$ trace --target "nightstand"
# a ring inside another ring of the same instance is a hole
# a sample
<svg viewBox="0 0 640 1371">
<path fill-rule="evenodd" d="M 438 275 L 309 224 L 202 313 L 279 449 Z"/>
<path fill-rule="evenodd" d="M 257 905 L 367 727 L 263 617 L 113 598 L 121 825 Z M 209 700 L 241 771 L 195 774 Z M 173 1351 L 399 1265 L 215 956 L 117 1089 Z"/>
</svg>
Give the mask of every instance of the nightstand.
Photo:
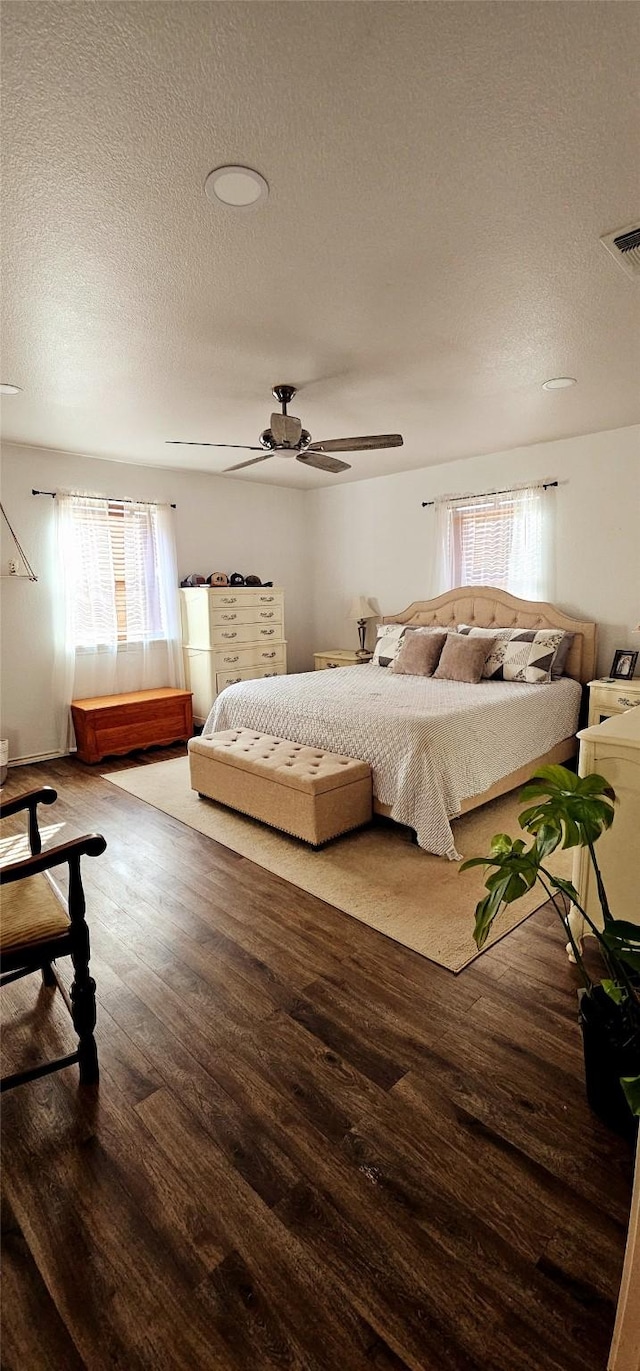
<svg viewBox="0 0 640 1371">
<path fill-rule="evenodd" d="M 589 702 L 588 723 L 589 727 L 600 723 L 606 718 L 640 705 L 640 679 L 626 681 L 603 678 L 589 683 Z"/>
<path fill-rule="evenodd" d="M 373 654 L 369 652 L 361 653 L 356 650 L 349 650 L 337 649 L 337 650 L 314 653 L 315 670 L 320 670 L 350 666 L 369 663 L 372 659 Z"/>
</svg>

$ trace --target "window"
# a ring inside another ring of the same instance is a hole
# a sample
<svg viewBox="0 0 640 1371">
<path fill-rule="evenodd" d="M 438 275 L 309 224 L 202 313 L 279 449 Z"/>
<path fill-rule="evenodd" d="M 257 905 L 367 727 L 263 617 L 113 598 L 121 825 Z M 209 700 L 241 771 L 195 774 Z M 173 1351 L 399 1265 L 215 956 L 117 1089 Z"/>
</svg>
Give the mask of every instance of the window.
<svg viewBox="0 0 640 1371">
<path fill-rule="evenodd" d="M 542 485 L 508 492 L 444 501 L 439 505 L 442 590 L 460 586 L 485 585 L 503 589 L 522 598 L 545 599 L 549 592 L 548 506 L 549 496 Z"/>
<path fill-rule="evenodd" d="M 56 650 L 53 687 L 58 717 L 59 748 L 63 752 L 73 745 L 69 706 L 72 699 L 151 689 L 161 686 L 184 688 L 184 668 L 181 640 L 178 578 L 172 508 L 167 506 L 57 492 L 55 504 L 58 561 L 53 612 Z"/>
<path fill-rule="evenodd" d="M 81 497 L 69 497 L 67 529 L 68 542 L 66 552 L 68 562 L 73 644 L 78 651 L 86 651 L 126 644 L 143 644 L 166 638 L 168 626 L 163 608 L 161 553 L 159 542 L 159 526 L 162 507 Z"/>
<path fill-rule="evenodd" d="M 108 502 L 108 521 L 113 567 L 118 643 L 150 641 L 164 636 L 159 586 L 158 557 L 155 510 L 139 509 L 135 506 L 129 512 L 123 503 Z"/>
</svg>

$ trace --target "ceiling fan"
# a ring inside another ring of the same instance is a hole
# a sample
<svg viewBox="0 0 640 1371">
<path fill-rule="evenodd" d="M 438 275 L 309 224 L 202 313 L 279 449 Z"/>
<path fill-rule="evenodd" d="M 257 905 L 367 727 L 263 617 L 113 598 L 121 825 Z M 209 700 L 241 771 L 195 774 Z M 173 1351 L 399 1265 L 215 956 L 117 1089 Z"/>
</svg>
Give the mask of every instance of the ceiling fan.
<svg viewBox="0 0 640 1371">
<path fill-rule="evenodd" d="M 226 468 L 224 472 L 232 472 L 262 462 L 275 455 L 295 458 L 306 466 L 333 473 L 349 470 L 351 465 L 331 455 L 336 452 L 349 452 L 397 447 L 404 443 L 401 434 L 371 435 L 312 442 L 311 435 L 302 425 L 298 418 L 288 414 L 287 409 L 296 393 L 296 387 L 286 384 L 273 386 L 272 394 L 281 406 L 281 413 L 272 413 L 269 426 L 259 436 L 259 447 L 241 444 L 226 444 L 203 442 L 192 440 L 166 440 L 174 445 L 191 445 L 242 449 L 261 453 L 261 455 Z"/>
</svg>

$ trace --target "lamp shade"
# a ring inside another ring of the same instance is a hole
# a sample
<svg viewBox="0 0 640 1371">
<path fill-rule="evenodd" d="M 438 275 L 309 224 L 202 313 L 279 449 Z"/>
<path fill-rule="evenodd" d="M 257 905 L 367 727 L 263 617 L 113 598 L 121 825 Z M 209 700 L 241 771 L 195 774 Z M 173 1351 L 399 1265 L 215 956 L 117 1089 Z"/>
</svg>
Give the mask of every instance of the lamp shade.
<svg viewBox="0 0 640 1371">
<path fill-rule="evenodd" d="M 368 599 L 362 596 L 357 596 L 352 599 L 347 618 L 358 621 L 376 617 L 376 612 L 372 607 Z"/>
</svg>

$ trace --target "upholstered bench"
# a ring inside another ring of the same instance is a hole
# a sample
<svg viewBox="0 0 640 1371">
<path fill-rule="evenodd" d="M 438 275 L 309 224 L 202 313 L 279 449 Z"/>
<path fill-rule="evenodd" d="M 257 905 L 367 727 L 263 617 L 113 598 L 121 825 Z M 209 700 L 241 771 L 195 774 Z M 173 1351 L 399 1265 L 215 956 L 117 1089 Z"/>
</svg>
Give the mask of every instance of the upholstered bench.
<svg viewBox="0 0 640 1371">
<path fill-rule="evenodd" d="M 369 763 L 246 729 L 230 729 L 209 736 L 192 738 L 188 743 L 191 785 L 201 796 L 210 798 L 317 846 L 370 820 L 372 811 L 372 783 Z"/>
</svg>

